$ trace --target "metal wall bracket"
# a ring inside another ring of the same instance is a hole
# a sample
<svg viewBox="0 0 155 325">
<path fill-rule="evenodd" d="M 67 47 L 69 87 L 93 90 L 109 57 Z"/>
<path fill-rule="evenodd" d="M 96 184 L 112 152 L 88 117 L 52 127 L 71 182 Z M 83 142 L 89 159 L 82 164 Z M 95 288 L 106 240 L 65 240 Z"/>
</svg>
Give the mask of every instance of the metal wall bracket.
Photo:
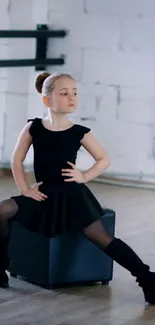
<svg viewBox="0 0 155 325">
<path fill-rule="evenodd" d="M 48 38 L 62 38 L 66 36 L 67 35 L 67 31 L 63 30 L 49 30 L 47 25 L 43 24 L 38 24 L 36 30 L 0 30 L 0 38 L 36 38 L 36 55 L 34 59 L 16 59 L 4 60 L 0 60 L 0 67 L 27 67 L 34 66 L 36 71 L 41 70 L 45 70 L 47 65 L 63 65 L 65 62 L 64 56 L 62 55 L 58 58 L 46 58 L 47 50 Z"/>
</svg>

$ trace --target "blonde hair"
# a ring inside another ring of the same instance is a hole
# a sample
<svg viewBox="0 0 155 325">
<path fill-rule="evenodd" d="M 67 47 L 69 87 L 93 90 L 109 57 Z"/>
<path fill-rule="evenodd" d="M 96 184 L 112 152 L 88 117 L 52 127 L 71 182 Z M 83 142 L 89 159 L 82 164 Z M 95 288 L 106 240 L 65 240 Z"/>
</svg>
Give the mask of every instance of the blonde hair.
<svg viewBox="0 0 155 325">
<path fill-rule="evenodd" d="M 39 74 L 36 79 L 35 83 L 35 87 L 37 91 L 41 94 L 44 94 L 45 96 L 49 96 L 53 90 L 55 86 L 55 83 L 58 79 L 63 78 L 69 78 L 73 80 L 74 80 L 72 76 L 70 74 L 64 73 L 59 73 L 51 74 L 47 72 L 42 72 L 44 73 Z"/>
</svg>

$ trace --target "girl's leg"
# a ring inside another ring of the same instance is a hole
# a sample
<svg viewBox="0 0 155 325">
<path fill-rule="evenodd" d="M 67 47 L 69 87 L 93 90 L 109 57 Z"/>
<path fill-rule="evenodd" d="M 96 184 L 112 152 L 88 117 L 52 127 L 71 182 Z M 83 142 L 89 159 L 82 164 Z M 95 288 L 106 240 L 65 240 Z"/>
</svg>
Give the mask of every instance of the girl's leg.
<svg viewBox="0 0 155 325">
<path fill-rule="evenodd" d="M 13 199 L 9 199 L 4 201 L 0 202 L 0 287 L 8 287 L 8 279 L 7 275 L 5 271 L 8 267 L 10 263 L 10 260 L 8 256 L 8 249 L 7 251 L 10 235 L 11 222 L 18 210 L 18 206 L 17 205 Z"/>
<path fill-rule="evenodd" d="M 120 239 L 114 238 L 109 234 L 106 231 L 101 221 L 98 220 L 93 223 L 87 227 L 83 229 L 83 235 L 101 249 L 109 256 L 114 260 L 120 265 L 126 269 L 131 272 L 131 274 L 137 278 L 136 280 L 139 284 L 139 285 L 143 290 L 146 302 L 151 304 L 155 304 L 155 273 L 149 271 L 149 266 L 145 265 L 141 259 L 137 255 L 129 246 Z"/>
</svg>

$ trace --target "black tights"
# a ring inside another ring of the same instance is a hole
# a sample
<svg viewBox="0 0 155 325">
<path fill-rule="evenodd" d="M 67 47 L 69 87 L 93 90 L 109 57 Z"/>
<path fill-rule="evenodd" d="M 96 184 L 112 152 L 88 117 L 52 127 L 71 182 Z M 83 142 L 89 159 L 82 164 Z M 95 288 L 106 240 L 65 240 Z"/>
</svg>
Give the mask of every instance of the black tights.
<svg viewBox="0 0 155 325">
<path fill-rule="evenodd" d="M 9 237 L 10 233 L 10 226 L 11 222 L 15 215 L 18 211 L 18 207 L 16 203 L 13 199 L 7 199 L 9 200 L 2 201 L 0 204 L 0 238 L 5 237 Z M 99 219 L 89 226 L 83 229 L 83 235 L 89 239 L 91 241 L 102 249 L 106 248 L 112 240 L 113 239 L 111 235 L 107 233 L 107 232 Z"/>
<path fill-rule="evenodd" d="M 10 228 L 11 222 L 15 215 L 18 211 L 18 207 L 16 203 L 13 199 L 7 199 L 9 200 L 5 200 L 1 202 L 0 203 L 0 238 L 7 237 L 11 236 L 10 235 Z"/>
<path fill-rule="evenodd" d="M 105 229 L 101 221 L 99 220 L 98 220 L 89 225 L 88 227 L 84 228 L 82 232 L 85 237 L 92 242 L 101 249 L 105 249 L 112 241 L 113 239 L 112 235 L 109 234 Z"/>
</svg>

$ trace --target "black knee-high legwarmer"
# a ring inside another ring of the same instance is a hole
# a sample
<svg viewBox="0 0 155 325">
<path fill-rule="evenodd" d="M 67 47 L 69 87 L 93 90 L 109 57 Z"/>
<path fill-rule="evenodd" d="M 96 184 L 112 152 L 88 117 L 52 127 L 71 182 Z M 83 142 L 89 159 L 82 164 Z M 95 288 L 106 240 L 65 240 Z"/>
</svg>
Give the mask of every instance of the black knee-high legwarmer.
<svg viewBox="0 0 155 325">
<path fill-rule="evenodd" d="M 131 274 L 137 278 L 136 280 L 139 284 L 140 287 L 142 287 L 146 301 L 151 304 L 155 304 L 155 273 L 151 272 L 150 271 L 150 267 L 147 265 L 143 263 L 143 262 L 133 250 L 125 243 L 120 239 L 116 238 L 114 238 L 110 244 L 105 248 L 104 252 L 120 265 L 129 271 L 130 271 Z"/>
</svg>

